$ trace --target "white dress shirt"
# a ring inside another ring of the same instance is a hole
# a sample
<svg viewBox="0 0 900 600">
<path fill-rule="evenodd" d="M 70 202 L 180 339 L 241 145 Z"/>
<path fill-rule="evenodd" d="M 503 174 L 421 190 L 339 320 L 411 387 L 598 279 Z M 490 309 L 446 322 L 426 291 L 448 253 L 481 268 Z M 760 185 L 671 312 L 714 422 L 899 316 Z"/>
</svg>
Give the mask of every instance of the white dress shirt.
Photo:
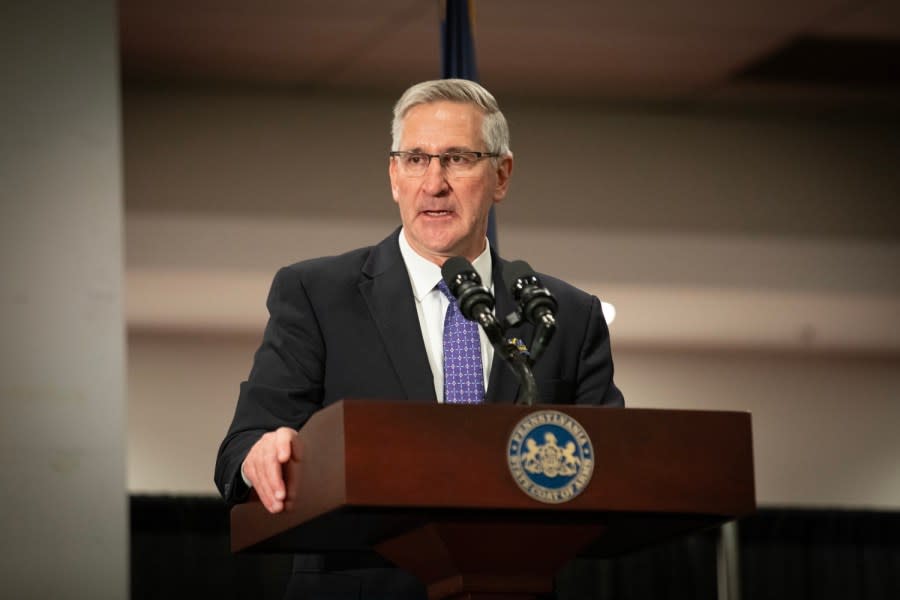
<svg viewBox="0 0 900 600">
<path fill-rule="evenodd" d="M 428 360 L 432 371 L 436 396 L 439 402 L 444 402 L 443 377 L 443 340 L 444 318 L 450 302 L 436 286 L 442 278 L 441 268 L 415 252 L 406 239 L 405 232 L 401 230 L 399 241 L 400 250 L 411 281 L 416 308 Z M 493 293 L 492 272 L 492 260 L 489 244 L 486 240 L 485 249 L 472 263 L 483 284 Z M 487 390 L 493 354 L 493 349 L 480 325 L 479 332 L 484 382 L 484 389 Z"/>
</svg>

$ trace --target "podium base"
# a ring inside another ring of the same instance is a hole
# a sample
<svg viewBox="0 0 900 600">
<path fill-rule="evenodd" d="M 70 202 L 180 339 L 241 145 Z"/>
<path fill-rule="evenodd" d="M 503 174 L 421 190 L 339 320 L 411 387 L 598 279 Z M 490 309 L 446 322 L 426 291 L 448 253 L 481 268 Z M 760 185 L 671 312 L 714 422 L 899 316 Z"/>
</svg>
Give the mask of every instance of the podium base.
<svg viewBox="0 0 900 600">
<path fill-rule="evenodd" d="M 393 563 L 418 577 L 428 588 L 429 600 L 530 600 L 553 591 L 553 576 L 568 559 L 603 533 L 603 525 L 565 524 L 474 522 L 433 522 L 377 544 L 375 550 Z"/>
<path fill-rule="evenodd" d="M 553 586 L 553 578 L 544 576 L 529 576 L 525 575 L 509 576 L 474 575 L 458 575 L 428 585 L 428 594 L 429 600 L 535 600 L 540 595 L 552 592 Z"/>
</svg>

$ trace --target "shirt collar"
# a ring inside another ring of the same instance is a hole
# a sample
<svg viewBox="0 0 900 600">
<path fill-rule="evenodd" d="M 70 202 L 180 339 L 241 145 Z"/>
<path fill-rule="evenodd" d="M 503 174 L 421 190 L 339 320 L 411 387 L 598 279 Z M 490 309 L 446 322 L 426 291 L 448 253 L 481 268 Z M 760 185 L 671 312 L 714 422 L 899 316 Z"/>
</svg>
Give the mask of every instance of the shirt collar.
<svg viewBox="0 0 900 600">
<path fill-rule="evenodd" d="M 399 237 L 399 243 L 401 254 L 410 277 L 414 295 L 420 303 L 426 295 L 433 291 L 442 278 L 441 269 L 437 265 L 418 254 L 411 246 L 407 240 L 402 228 Z M 493 283 L 491 275 L 492 271 L 492 260 L 489 242 L 486 242 L 484 250 L 475 260 L 472 264 L 487 289 L 492 290 Z"/>
</svg>

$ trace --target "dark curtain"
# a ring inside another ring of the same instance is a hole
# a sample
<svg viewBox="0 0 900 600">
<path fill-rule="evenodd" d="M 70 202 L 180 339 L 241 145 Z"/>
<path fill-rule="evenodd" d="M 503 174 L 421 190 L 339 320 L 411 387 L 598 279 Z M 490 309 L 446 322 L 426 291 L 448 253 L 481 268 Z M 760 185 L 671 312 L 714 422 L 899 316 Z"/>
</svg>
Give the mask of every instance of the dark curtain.
<svg viewBox="0 0 900 600">
<path fill-rule="evenodd" d="M 742 600 L 889 600 L 900 599 L 900 512 L 764 509 L 739 523 Z M 131 498 L 131 582 L 133 599 L 214 598 L 218 599 L 281 599 L 288 578 L 292 558 L 281 555 L 230 554 L 228 547 L 228 511 L 217 497 L 135 496 Z M 575 559 L 561 570 L 557 578 L 558 600 L 711 600 L 716 598 L 716 532 L 703 532 L 612 560 Z"/>
<path fill-rule="evenodd" d="M 782 510 L 768 509 L 740 523 L 740 544 L 743 600 L 773 598 L 821 600 L 895 600 L 900 598 L 900 512 L 815 510 Z"/>
<path fill-rule="evenodd" d="M 214 598 L 218 600 L 282 599 L 291 569 L 291 557 L 282 555 L 232 554 L 229 550 L 229 524 L 227 508 L 220 499 L 210 497 L 156 496 L 132 496 L 131 501 L 131 599 L 193 599 Z"/>
<path fill-rule="evenodd" d="M 556 578 L 557 600 L 589 600 L 607 599 L 626 600 L 715 600 L 717 591 L 716 582 L 716 538 L 713 532 L 697 534 L 610 560 L 575 559 L 562 569 Z"/>
</svg>

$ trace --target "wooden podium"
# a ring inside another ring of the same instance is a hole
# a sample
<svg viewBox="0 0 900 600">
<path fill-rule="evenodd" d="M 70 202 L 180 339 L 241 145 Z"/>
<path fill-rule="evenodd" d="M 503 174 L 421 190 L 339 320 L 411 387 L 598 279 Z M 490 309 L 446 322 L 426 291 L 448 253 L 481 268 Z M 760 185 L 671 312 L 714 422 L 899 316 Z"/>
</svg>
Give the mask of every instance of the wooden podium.
<svg viewBox="0 0 900 600">
<path fill-rule="evenodd" d="M 427 585 L 430 599 L 526 599 L 551 591 L 554 573 L 574 556 L 613 556 L 755 512 L 750 413 L 672 410 L 620 409 L 575 406 L 453 405 L 357 400 L 344 400 L 317 412 L 299 432 L 300 459 L 284 466 L 287 494 L 284 512 L 270 515 L 258 500 L 235 506 L 231 513 L 231 550 L 331 554 L 373 551 L 420 578 Z M 507 463 L 507 446 L 514 426 L 529 413 L 550 409 L 570 415 L 582 425 L 593 442 L 595 461 L 592 480 L 580 495 L 563 504 L 547 504 L 531 498 L 514 481 Z"/>
</svg>

